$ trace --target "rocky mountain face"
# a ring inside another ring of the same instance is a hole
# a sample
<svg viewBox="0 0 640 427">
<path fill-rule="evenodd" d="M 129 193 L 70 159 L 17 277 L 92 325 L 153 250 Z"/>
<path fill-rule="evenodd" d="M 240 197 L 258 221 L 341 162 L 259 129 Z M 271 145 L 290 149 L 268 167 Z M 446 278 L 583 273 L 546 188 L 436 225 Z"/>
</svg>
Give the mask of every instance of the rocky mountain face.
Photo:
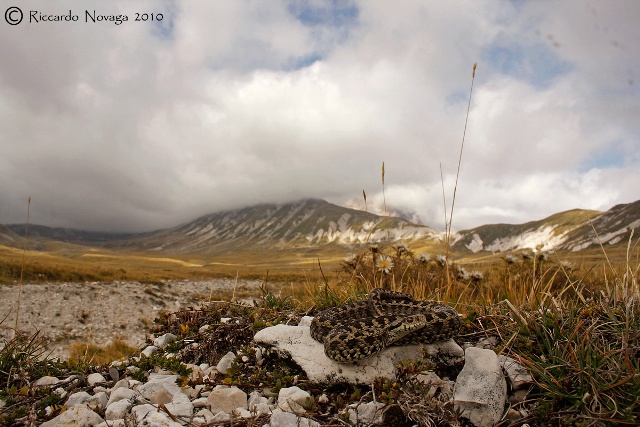
<svg viewBox="0 0 640 427">
<path fill-rule="evenodd" d="M 35 243 L 42 250 L 46 250 L 47 242 L 63 242 L 84 245 L 179 254 L 197 253 L 204 254 L 226 253 L 238 250 L 253 250 L 315 248 L 325 245 L 355 246 L 360 244 L 393 241 L 430 243 L 442 238 L 441 233 L 398 217 L 384 216 L 338 206 L 318 199 L 308 199 L 292 203 L 260 205 L 210 214 L 174 228 L 136 234 L 120 234 L 98 233 L 33 225 L 29 227 L 30 242 Z M 458 232 L 453 237 L 453 250 L 458 253 L 499 252 L 526 249 L 577 251 L 602 245 L 627 245 L 633 229 L 640 226 L 640 200 L 633 203 L 618 205 L 606 212 L 601 212 L 576 209 L 555 214 L 545 219 L 518 225 L 506 224 L 492 224 Z M 25 225 L 0 226 L 0 245 L 21 247 Z"/>
<path fill-rule="evenodd" d="M 640 228 L 640 200 L 633 203 L 616 205 L 608 211 L 594 217 L 590 221 L 575 229 L 567 233 L 567 239 L 557 247 L 563 250 L 577 251 L 602 244 L 607 246 L 618 245 L 627 245 L 631 237 L 634 230 Z M 635 240 L 640 237 L 640 230 L 633 234 Z"/>
<path fill-rule="evenodd" d="M 20 240 L 20 236 L 15 233 L 9 226 L 0 225 L 0 245 L 12 247 L 18 247 Z"/>
<path fill-rule="evenodd" d="M 297 202 L 284 204 L 264 204 L 242 209 L 210 214 L 174 228 L 135 236 L 126 240 L 133 248 L 174 253 L 213 253 L 236 249 L 259 248 L 274 248 L 283 249 L 295 247 L 311 247 L 330 244 L 355 245 L 370 242 L 427 239 L 434 239 L 438 233 L 428 227 L 417 225 L 400 218 L 384 217 L 361 211 L 341 207 L 322 200 L 310 199 Z M 118 245 L 127 244 L 121 241 Z"/>
<path fill-rule="evenodd" d="M 492 252 L 501 252 L 524 249 L 577 251 L 601 245 L 609 246 L 627 244 L 634 228 L 640 227 L 640 200 L 633 203 L 617 205 L 605 212 L 582 210 L 572 210 L 556 214 L 539 221 L 534 221 L 519 225 L 501 224 L 486 225 L 457 233 L 454 240 L 454 251 L 476 253 L 481 251 Z"/>
</svg>

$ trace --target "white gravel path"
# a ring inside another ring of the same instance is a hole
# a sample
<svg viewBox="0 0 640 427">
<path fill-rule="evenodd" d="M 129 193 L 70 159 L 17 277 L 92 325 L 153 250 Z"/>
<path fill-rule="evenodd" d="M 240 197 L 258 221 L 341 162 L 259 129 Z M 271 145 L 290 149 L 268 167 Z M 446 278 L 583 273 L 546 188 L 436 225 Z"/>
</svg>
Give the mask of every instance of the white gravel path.
<svg viewBox="0 0 640 427">
<path fill-rule="evenodd" d="M 236 295 L 259 294 L 260 281 L 253 281 L 225 279 L 215 279 L 206 281 L 168 281 L 160 285 L 133 282 L 37 284 L 22 285 L 18 330 L 30 333 L 37 331 L 51 341 L 49 347 L 53 356 L 66 357 L 69 344 L 76 342 L 94 342 L 103 346 L 115 337 L 123 339 L 132 346 L 142 346 L 160 310 L 176 311 L 181 308 L 191 306 L 198 307 L 210 299 L 218 300 L 222 294 L 226 299 L 230 298 L 235 289 Z M 19 285 L 0 285 L 0 322 L 0 339 L 10 339 L 13 334 L 19 289 Z"/>
</svg>

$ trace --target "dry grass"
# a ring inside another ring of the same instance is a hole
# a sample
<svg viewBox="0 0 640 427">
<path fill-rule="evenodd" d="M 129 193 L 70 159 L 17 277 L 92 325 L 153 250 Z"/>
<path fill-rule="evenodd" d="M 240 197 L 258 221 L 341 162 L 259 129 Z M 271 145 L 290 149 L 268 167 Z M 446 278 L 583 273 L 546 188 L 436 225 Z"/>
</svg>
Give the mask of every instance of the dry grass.
<svg viewBox="0 0 640 427">
<path fill-rule="evenodd" d="M 120 339 L 113 339 L 109 344 L 102 346 L 95 343 L 76 343 L 71 345 L 69 351 L 69 360 L 76 363 L 96 366 L 97 365 L 104 365 L 116 360 L 133 356 L 139 349 L 130 346 L 124 341 Z"/>
</svg>

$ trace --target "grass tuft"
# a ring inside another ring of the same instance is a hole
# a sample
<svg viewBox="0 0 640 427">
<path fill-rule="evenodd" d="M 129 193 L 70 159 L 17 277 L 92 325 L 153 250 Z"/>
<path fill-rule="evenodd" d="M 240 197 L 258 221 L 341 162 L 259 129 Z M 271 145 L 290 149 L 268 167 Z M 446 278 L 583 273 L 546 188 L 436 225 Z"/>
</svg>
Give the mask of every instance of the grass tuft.
<svg viewBox="0 0 640 427">
<path fill-rule="evenodd" d="M 118 360 L 132 356 L 137 352 L 137 349 L 128 345 L 125 341 L 115 338 L 108 344 L 103 346 L 93 343 L 75 343 L 70 346 L 69 351 L 69 359 L 80 364 L 95 365 L 104 365 L 116 360 Z"/>
</svg>

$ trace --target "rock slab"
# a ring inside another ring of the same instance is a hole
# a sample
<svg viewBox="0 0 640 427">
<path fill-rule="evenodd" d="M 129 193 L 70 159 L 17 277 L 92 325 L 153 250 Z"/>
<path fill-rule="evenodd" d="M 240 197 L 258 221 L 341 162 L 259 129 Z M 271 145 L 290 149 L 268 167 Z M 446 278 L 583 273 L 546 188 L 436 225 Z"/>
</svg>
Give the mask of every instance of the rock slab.
<svg viewBox="0 0 640 427">
<path fill-rule="evenodd" d="M 470 347 L 465 350 L 465 364 L 456 381 L 454 388 L 454 404 L 464 418 L 468 418 L 476 427 L 490 427 L 496 424 L 501 418 L 505 407 L 507 392 L 507 385 L 496 353 L 492 350 Z"/>
<path fill-rule="evenodd" d="M 253 339 L 258 343 L 270 347 L 279 353 L 289 357 L 303 369 L 311 381 L 321 383 L 336 383 L 345 382 L 353 384 L 370 384 L 378 377 L 395 378 L 395 366 L 400 362 L 406 360 L 418 360 L 422 358 L 422 347 L 426 348 L 427 353 L 433 355 L 439 354 L 445 357 L 461 357 L 464 351 L 452 340 L 422 346 L 418 345 L 394 346 L 387 348 L 377 355 L 353 364 L 339 363 L 326 357 L 323 344 L 313 339 L 310 334 L 310 325 L 313 317 L 304 316 L 298 326 L 278 325 L 260 330 Z"/>
</svg>

